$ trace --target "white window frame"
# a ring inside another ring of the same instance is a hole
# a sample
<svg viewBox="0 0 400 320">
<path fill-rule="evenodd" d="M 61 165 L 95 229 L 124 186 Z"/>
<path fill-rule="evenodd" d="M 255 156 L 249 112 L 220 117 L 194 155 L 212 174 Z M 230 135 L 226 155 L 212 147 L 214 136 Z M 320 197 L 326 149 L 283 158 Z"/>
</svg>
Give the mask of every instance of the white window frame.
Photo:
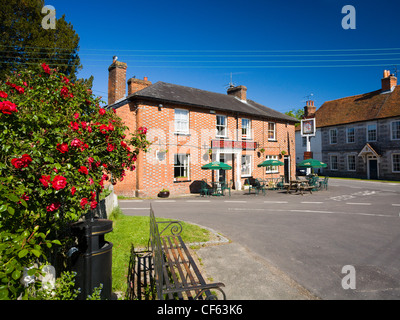
<svg viewBox="0 0 400 320">
<path fill-rule="evenodd" d="M 176 108 L 175 110 L 174 117 L 174 123 L 175 133 L 180 134 L 189 134 L 189 110 Z"/>
<path fill-rule="evenodd" d="M 366 128 L 366 141 L 369 142 L 373 142 L 377 141 L 378 132 L 378 128 L 377 123 L 367 123 Z M 371 139 L 369 139 L 369 132 L 370 134 L 369 126 L 375 126 L 375 140 Z"/>
<path fill-rule="evenodd" d="M 346 142 L 349 143 L 355 143 L 355 128 L 353 127 L 348 127 L 346 130 Z M 353 130 L 353 136 L 352 134 L 353 140 L 354 141 L 349 141 L 349 130 Z"/>
<path fill-rule="evenodd" d="M 265 173 L 279 173 L 279 167 L 277 166 L 273 166 L 271 167 L 266 167 L 266 169 Z M 276 155 L 267 155 L 265 160 L 271 160 L 269 159 L 278 160 L 278 156 Z"/>
<path fill-rule="evenodd" d="M 330 170 L 333 171 L 338 171 L 338 161 L 339 163 L 338 155 L 330 155 Z M 335 157 L 336 157 L 336 168 L 333 168 L 333 164 L 332 166 L 333 163 L 332 158 Z"/>
<path fill-rule="evenodd" d="M 390 134 L 391 140 L 400 140 L 400 120 L 395 120 L 390 123 Z M 393 127 L 395 123 L 399 123 L 399 126 L 398 130 L 399 130 L 397 134 L 399 136 L 396 138 L 394 138 L 394 132 Z"/>
<path fill-rule="evenodd" d="M 392 172 L 395 173 L 400 173 L 400 158 L 400 153 L 392 153 L 391 157 L 392 163 Z M 398 168 L 399 170 L 395 170 L 395 165 L 394 167 L 395 163 L 394 158 L 395 155 L 399 157 L 399 162 L 398 166 L 399 168 Z"/>
<path fill-rule="evenodd" d="M 216 137 L 221 137 L 226 138 L 228 136 L 227 123 L 227 116 L 223 115 L 216 115 Z M 218 124 L 218 118 L 220 118 L 224 119 L 224 124 Z M 223 135 L 217 133 L 219 132 L 218 128 L 219 127 L 223 128 Z"/>
<path fill-rule="evenodd" d="M 347 171 L 352 171 L 352 172 L 356 171 L 356 162 L 357 158 L 355 154 L 350 154 L 348 155 L 347 156 Z M 352 157 L 354 158 L 354 169 L 351 169 L 350 167 L 350 163 L 349 158 Z"/>
<path fill-rule="evenodd" d="M 251 122 L 251 120 L 247 118 L 242 118 L 241 122 L 242 126 L 242 139 L 252 139 Z M 243 121 L 246 120 L 247 122 L 247 126 L 244 126 Z"/>
<path fill-rule="evenodd" d="M 242 159 L 241 166 L 241 177 L 251 177 L 252 175 L 252 155 L 244 154 L 242 154 L 241 161 Z M 244 167 L 246 170 L 246 172 L 244 172 Z M 244 163 L 243 160 L 243 159 L 245 159 Z"/>
<path fill-rule="evenodd" d="M 274 122 L 268 122 L 267 134 L 268 136 L 268 141 L 276 141 L 276 123 Z M 272 132 L 274 137 L 270 138 L 270 133 Z M 270 125 L 273 125 L 273 129 L 272 130 L 270 129 Z"/>
<path fill-rule="evenodd" d="M 174 171 L 174 179 L 180 177 L 184 177 L 188 179 L 186 180 L 190 180 L 190 154 L 181 154 L 177 153 L 179 154 L 174 154 L 174 161 L 173 165 Z M 184 175 L 175 176 L 175 168 L 178 167 L 183 168 L 184 174 L 186 170 L 186 175 Z M 175 161 L 176 157 L 183 157 L 183 163 L 178 165 L 177 165 Z"/>
<path fill-rule="evenodd" d="M 338 132 L 336 128 L 334 129 L 330 129 L 329 132 L 329 143 L 332 144 L 337 144 L 338 138 Z M 333 140 L 332 137 L 332 133 L 335 132 L 335 136 L 334 136 L 336 141 L 335 142 L 331 141 Z"/>
</svg>

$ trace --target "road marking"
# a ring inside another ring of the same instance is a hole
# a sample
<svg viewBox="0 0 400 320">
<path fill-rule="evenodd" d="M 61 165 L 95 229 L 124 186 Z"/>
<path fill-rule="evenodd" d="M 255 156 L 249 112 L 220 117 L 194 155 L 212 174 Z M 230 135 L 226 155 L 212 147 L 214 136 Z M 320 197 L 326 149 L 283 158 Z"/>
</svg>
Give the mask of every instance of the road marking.
<svg viewBox="0 0 400 320">
<path fill-rule="evenodd" d="M 347 203 L 345 204 L 352 205 L 371 205 L 371 203 Z"/>
<path fill-rule="evenodd" d="M 244 201 L 236 200 L 237 201 L 233 200 L 226 200 L 223 202 L 230 203 L 247 203 L 247 201 L 243 200 Z"/>
<path fill-rule="evenodd" d="M 264 201 L 264 203 L 288 203 L 288 201 Z"/>
<path fill-rule="evenodd" d="M 392 204 L 392 206 L 400 206 L 400 204 Z"/>
<path fill-rule="evenodd" d="M 210 200 L 186 200 L 186 202 L 210 202 Z"/>
<path fill-rule="evenodd" d="M 300 203 L 309 204 L 322 204 L 325 202 L 312 202 L 304 201 Z"/>
<path fill-rule="evenodd" d="M 153 202 L 176 202 L 176 200 L 156 200 Z"/>
<path fill-rule="evenodd" d="M 312 213 L 316 213 L 335 214 L 356 215 L 370 216 L 383 217 L 390 217 L 392 218 L 396 216 L 391 215 L 378 214 L 362 213 L 342 212 L 331 211 L 313 210 L 308 210 L 294 209 L 290 210 L 280 209 L 260 208 L 228 208 L 228 210 L 237 211 L 261 211 L 282 212 L 293 212 Z"/>
</svg>

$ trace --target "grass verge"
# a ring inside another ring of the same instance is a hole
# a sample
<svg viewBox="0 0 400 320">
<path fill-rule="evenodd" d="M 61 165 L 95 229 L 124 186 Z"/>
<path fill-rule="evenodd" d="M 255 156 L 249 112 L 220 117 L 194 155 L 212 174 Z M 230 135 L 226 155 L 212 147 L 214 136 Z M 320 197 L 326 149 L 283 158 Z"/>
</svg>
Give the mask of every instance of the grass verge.
<svg viewBox="0 0 400 320">
<path fill-rule="evenodd" d="M 113 291 L 116 292 L 120 291 L 124 293 L 126 292 L 127 284 L 127 274 L 130 255 L 131 244 L 133 244 L 135 248 L 146 248 L 149 240 L 149 216 L 130 216 L 124 215 L 119 207 L 116 207 L 113 211 L 109 218 L 113 221 L 113 231 L 106 235 L 106 240 L 113 243 L 112 262 L 112 277 Z M 205 242 L 210 240 L 210 231 L 197 226 L 182 222 L 182 226 L 183 230 L 181 234 L 182 238 L 186 243 L 197 242 Z M 169 220 L 171 219 L 161 219 L 157 218 L 157 221 Z"/>
</svg>

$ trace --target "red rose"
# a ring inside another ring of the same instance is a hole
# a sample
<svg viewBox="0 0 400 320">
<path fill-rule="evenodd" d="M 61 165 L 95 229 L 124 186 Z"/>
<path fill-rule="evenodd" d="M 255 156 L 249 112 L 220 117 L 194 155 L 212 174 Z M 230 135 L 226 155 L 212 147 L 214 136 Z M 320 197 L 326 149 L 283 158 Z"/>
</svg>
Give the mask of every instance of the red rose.
<svg viewBox="0 0 400 320">
<path fill-rule="evenodd" d="M 47 206 L 47 210 L 48 212 L 52 212 L 58 210 L 61 205 L 61 204 L 57 202 L 55 203 L 50 204 L 52 205 Z"/>
<path fill-rule="evenodd" d="M 61 153 L 65 153 L 69 151 L 68 145 L 67 143 L 63 143 L 61 144 L 57 144 L 57 150 L 61 152 Z"/>
<path fill-rule="evenodd" d="M 127 145 L 125 141 L 121 141 L 121 143 L 120 143 L 123 148 L 126 148 L 127 146 Z"/>
<path fill-rule="evenodd" d="M 78 168 L 78 172 L 82 173 L 87 175 L 88 173 L 88 169 L 86 167 L 82 166 L 81 165 L 79 170 Z"/>
<path fill-rule="evenodd" d="M 7 98 L 8 96 L 8 94 L 6 92 L 2 91 L 0 91 L 0 98 Z"/>
<path fill-rule="evenodd" d="M 25 154 L 20 157 L 22 158 L 13 158 L 11 161 L 12 165 L 16 168 L 19 169 L 27 167 L 32 161 L 32 158 L 27 154 Z"/>
<path fill-rule="evenodd" d="M 64 77 L 63 80 L 64 83 L 68 84 L 69 83 L 69 79 L 66 77 Z"/>
<path fill-rule="evenodd" d="M 76 187 L 75 189 L 74 185 L 71 189 L 71 195 L 74 195 L 76 191 Z"/>
<path fill-rule="evenodd" d="M 84 208 L 88 202 L 88 199 L 86 198 L 82 198 L 80 204 L 82 208 Z"/>
<path fill-rule="evenodd" d="M 97 206 L 97 202 L 95 201 L 91 201 L 90 206 L 91 209 L 95 209 Z"/>
<path fill-rule="evenodd" d="M 108 129 L 108 130 L 113 131 L 114 130 L 114 126 L 111 124 L 109 124 Z"/>
<path fill-rule="evenodd" d="M 17 107 L 18 106 L 9 101 L 2 101 L 4 102 L 0 102 L 0 111 L 5 114 L 12 114 L 14 112 L 18 112 Z"/>
<path fill-rule="evenodd" d="M 75 119 L 78 119 L 80 115 L 79 113 L 74 113 L 74 115 L 73 115 Z"/>
<path fill-rule="evenodd" d="M 75 122 L 70 122 L 70 126 L 73 130 L 77 131 L 75 130 L 79 130 L 79 123 Z"/>
<path fill-rule="evenodd" d="M 109 143 L 108 143 L 107 147 L 107 151 L 109 151 L 110 152 L 114 150 L 114 145 L 113 145 Z"/>
<path fill-rule="evenodd" d="M 106 111 L 104 108 L 100 108 L 99 110 L 99 114 L 102 115 L 103 115 L 107 112 Z"/>
<path fill-rule="evenodd" d="M 50 74 L 51 69 L 49 67 L 46 63 L 44 63 L 41 65 L 45 73 Z"/>
<path fill-rule="evenodd" d="M 43 185 L 43 186 L 47 188 L 49 185 L 50 179 L 51 181 L 50 175 L 47 176 L 43 175 L 42 176 L 39 180 Z"/>
<path fill-rule="evenodd" d="M 147 128 L 145 127 L 141 127 L 138 129 L 139 133 L 144 134 L 146 134 L 147 130 Z"/>
<path fill-rule="evenodd" d="M 106 134 L 109 129 L 109 127 L 103 124 L 104 125 L 101 125 L 99 129 L 102 134 Z"/>
<path fill-rule="evenodd" d="M 55 190 L 59 190 L 65 188 L 67 183 L 67 181 L 65 177 L 57 175 L 53 180 L 52 183 L 52 185 Z"/>
<path fill-rule="evenodd" d="M 71 146 L 74 147 L 80 147 L 82 143 L 82 141 L 76 138 L 74 138 L 71 143 Z"/>
<path fill-rule="evenodd" d="M 69 92 L 68 88 L 64 86 L 60 91 L 61 96 L 64 96 L 62 97 L 67 98 L 69 96 Z"/>
</svg>

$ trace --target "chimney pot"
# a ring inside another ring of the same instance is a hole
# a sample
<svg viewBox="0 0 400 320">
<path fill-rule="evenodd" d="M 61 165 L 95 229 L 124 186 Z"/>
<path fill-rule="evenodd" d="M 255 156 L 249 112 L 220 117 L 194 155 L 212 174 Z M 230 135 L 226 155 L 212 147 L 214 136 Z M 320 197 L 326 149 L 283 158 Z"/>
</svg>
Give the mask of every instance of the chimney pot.
<svg viewBox="0 0 400 320">
<path fill-rule="evenodd" d="M 384 70 L 383 77 L 381 80 L 382 88 L 382 92 L 391 91 L 393 87 L 397 85 L 397 79 L 394 75 L 390 74 L 390 70 Z"/>
</svg>

